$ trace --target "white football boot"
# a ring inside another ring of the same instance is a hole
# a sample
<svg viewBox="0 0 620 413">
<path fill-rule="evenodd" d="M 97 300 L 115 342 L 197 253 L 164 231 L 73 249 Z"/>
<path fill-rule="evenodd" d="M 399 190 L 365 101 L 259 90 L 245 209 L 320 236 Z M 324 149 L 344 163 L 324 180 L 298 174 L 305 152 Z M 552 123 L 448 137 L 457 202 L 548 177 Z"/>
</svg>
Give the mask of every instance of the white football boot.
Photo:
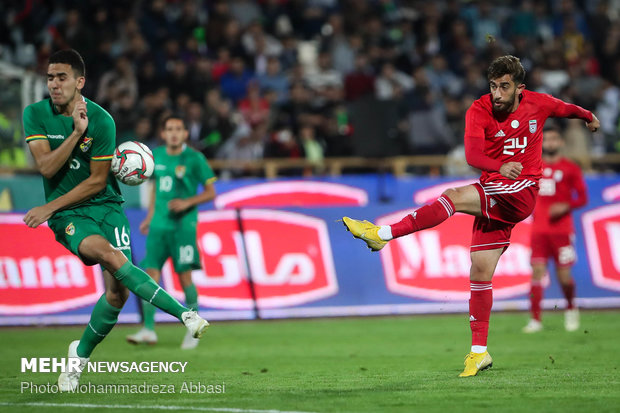
<svg viewBox="0 0 620 413">
<path fill-rule="evenodd" d="M 528 323 L 522 330 L 523 333 L 529 333 L 527 334 L 539 332 L 543 329 L 543 324 L 539 321 L 534 319 L 530 319 Z"/>
<path fill-rule="evenodd" d="M 209 326 L 209 323 L 198 315 L 197 311 L 188 311 L 182 313 L 182 322 L 187 328 L 192 337 L 199 340 Z"/>
<path fill-rule="evenodd" d="M 65 372 L 61 373 L 58 379 L 58 384 L 60 392 L 75 391 L 79 384 L 80 377 L 82 372 L 86 366 L 90 358 L 83 358 L 78 356 L 77 352 L 77 348 L 79 344 L 79 340 L 76 340 L 70 343 L 68 351 L 68 358 L 77 358 L 80 360 L 79 365 L 77 371 L 68 371 L 68 364 Z"/>
<path fill-rule="evenodd" d="M 571 332 L 575 331 L 579 329 L 580 322 L 579 311 L 576 307 L 565 311 L 565 316 L 564 320 L 565 330 Z"/>
<path fill-rule="evenodd" d="M 148 329 L 144 327 L 136 333 L 126 336 L 126 341 L 132 344 L 147 344 L 152 345 L 156 344 L 158 340 L 155 331 Z"/>
</svg>

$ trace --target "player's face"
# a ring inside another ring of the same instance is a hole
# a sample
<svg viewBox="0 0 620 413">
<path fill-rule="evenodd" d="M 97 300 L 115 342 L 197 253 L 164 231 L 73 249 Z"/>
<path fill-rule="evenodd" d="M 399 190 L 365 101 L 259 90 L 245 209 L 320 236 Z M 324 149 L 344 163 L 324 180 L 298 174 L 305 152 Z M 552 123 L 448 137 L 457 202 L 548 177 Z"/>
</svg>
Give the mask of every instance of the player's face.
<svg viewBox="0 0 620 413">
<path fill-rule="evenodd" d="M 82 76 L 77 77 L 69 64 L 59 63 L 53 63 L 48 66 L 47 77 L 47 84 L 51 99 L 54 105 L 62 106 L 66 105 L 74 99 L 76 94 L 78 94 L 84 85 L 85 78 Z"/>
<path fill-rule="evenodd" d="M 162 136 L 168 147 L 177 148 L 183 144 L 187 140 L 188 136 L 188 132 L 184 125 L 183 121 L 180 119 L 176 119 L 172 118 L 167 121 L 162 132 Z"/>
<path fill-rule="evenodd" d="M 507 74 L 499 78 L 491 79 L 489 83 L 493 104 L 493 110 L 496 112 L 509 112 L 514 110 L 515 102 L 517 98 L 523 89 L 525 85 L 519 85 L 517 86 L 513 80 L 511 75 Z"/>
<path fill-rule="evenodd" d="M 548 130 L 543 133 L 543 154 L 551 156 L 555 155 L 561 148 L 563 144 L 563 141 L 559 133 L 559 132 L 552 130 Z"/>
</svg>

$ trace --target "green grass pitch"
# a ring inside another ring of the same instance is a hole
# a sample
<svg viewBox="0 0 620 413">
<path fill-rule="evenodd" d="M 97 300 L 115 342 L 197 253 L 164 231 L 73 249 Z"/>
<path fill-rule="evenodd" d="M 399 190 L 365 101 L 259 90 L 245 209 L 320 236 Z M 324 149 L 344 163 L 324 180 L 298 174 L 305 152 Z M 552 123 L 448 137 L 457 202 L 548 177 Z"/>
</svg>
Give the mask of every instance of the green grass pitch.
<svg viewBox="0 0 620 413">
<path fill-rule="evenodd" d="M 620 311 L 582 312 L 582 329 L 574 333 L 564 332 L 562 312 L 546 312 L 544 320 L 546 330 L 535 335 L 524 335 L 519 331 L 528 319 L 525 313 L 492 313 L 489 349 L 494 359 L 494 367 L 470 379 L 457 378 L 468 350 L 470 333 L 466 315 L 416 316 L 238 322 L 214 322 L 196 350 L 182 351 L 178 348 L 185 330 L 181 325 L 158 325 L 159 343 L 155 346 L 130 346 L 123 337 L 136 330 L 136 326 L 118 326 L 96 350 L 90 361 L 187 361 L 186 372 L 174 374 L 114 373 L 83 373 L 81 384 L 168 384 L 174 386 L 175 394 L 58 394 L 21 392 L 21 382 L 56 383 L 57 373 L 20 373 L 20 357 L 65 357 L 69 341 L 79 338 L 83 327 L 1 328 L 0 411 L 13 412 L 177 411 L 270 412 L 481 412 L 619 412 L 620 405 Z M 225 393 L 180 393 L 183 383 L 224 386 Z"/>
</svg>

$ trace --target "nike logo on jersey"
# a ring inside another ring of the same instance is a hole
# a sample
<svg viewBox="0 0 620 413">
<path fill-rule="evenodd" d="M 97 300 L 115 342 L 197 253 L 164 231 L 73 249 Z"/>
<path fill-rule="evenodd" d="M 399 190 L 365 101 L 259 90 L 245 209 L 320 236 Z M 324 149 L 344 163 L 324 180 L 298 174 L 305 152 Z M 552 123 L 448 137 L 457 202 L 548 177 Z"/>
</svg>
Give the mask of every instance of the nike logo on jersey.
<svg viewBox="0 0 620 413">
<path fill-rule="evenodd" d="M 506 136 L 504 132 L 502 131 L 504 130 L 500 130 L 500 131 L 496 133 L 495 137 L 504 137 Z"/>
<path fill-rule="evenodd" d="M 470 317 L 469 321 L 477 321 L 477 319 L 472 315 L 470 315 Z"/>
</svg>

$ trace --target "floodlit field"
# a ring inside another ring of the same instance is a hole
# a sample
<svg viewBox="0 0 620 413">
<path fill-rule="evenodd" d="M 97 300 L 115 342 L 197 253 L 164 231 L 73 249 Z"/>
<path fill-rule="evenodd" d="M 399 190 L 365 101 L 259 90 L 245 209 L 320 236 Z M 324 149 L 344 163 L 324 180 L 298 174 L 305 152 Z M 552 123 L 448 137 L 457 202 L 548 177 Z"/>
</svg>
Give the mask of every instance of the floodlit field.
<svg viewBox="0 0 620 413">
<path fill-rule="evenodd" d="M 467 315 L 396 317 L 214 323 L 197 350 L 182 351 L 178 348 L 185 330 L 181 326 L 163 325 L 158 328 L 159 345 L 137 347 L 126 344 L 123 336 L 136 330 L 134 326 L 118 326 L 93 354 L 92 361 L 187 361 L 185 373 L 150 374 L 138 373 L 84 373 L 82 380 L 94 392 L 116 384 L 118 390 L 165 384 L 174 394 L 132 393 L 101 393 L 49 394 L 47 383 L 56 383 L 57 373 L 20 373 L 21 357 L 65 357 L 68 343 L 81 335 L 82 327 L 1 328 L 0 410 L 9 412 L 148 411 L 283 412 L 453 412 L 466 411 L 617 412 L 620 406 L 620 311 L 582 312 L 582 328 L 576 333 L 564 332 L 562 313 L 545 313 L 546 331 L 528 337 L 519 331 L 528 317 L 524 314 L 493 314 L 490 335 L 490 351 L 494 359 L 494 368 L 469 379 L 457 378 L 470 345 Z M 46 392 L 35 393 L 32 384 Z"/>
</svg>

